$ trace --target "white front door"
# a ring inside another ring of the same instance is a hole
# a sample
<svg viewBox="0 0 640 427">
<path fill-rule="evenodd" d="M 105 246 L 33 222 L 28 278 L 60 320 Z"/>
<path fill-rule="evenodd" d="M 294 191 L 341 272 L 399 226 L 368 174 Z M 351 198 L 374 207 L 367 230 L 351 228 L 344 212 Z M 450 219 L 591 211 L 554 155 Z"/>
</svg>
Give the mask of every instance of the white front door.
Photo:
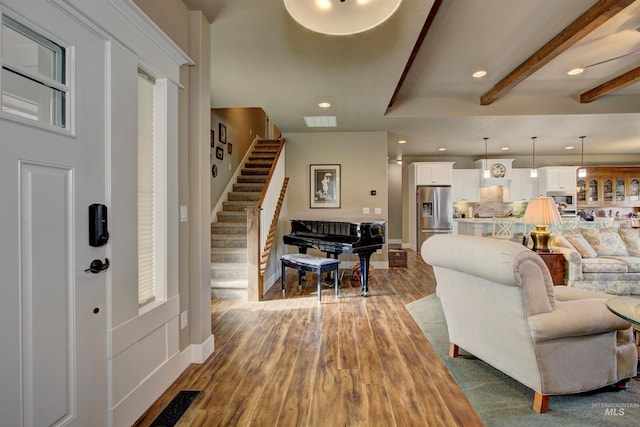
<svg viewBox="0 0 640 427">
<path fill-rule="evenodd" d="M 29 89 L 24 90 L 25 99 L 15 95 L 15 73 L 7 72 L 4 61 L 2 74 L 3 108 L 0 121 L 0 269 L 0 424 L 8 426 L 102 426 L 107 424 L 106 322 L 106 280 L 109 270 L 96 274 L 85 271 L 94 259 L 105 260 L 108 246 L 94 247 L 89 245 L 88 206 L 95 203 L 106 203 L 105 167 L 106 115 L 106 48 L 105 41 L 47 1 L 9 2 L 11 8 L 2 11 L 38 33 L 64 46 L 68 61 L 64 70 L 70 90 L 66 100 L 72 108 L 55 119 L 71 124 L 70 129 L 52 130 L 28 118 L 13 120 L 12 102 L 36 100 L 33 111 L 52 108 L 41 94 L 29 98 Z"/>
</svg>

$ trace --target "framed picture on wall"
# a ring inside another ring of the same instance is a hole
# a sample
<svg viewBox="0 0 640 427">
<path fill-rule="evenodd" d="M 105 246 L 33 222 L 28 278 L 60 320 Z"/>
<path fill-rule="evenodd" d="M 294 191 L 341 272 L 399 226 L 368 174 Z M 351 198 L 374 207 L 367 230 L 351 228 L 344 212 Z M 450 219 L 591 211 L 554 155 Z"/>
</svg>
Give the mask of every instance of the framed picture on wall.
<svg viewBox="0 0 640 427">
<path fill-rule="evenodd" d="M 216 147 L 216 158 L 222 160 L 224 155 L 224 152 L 222 147 Z"/>
<path fill-rule="evenodd" d="M 215 144 L 214 134 L 214 130 L 212 128 L 210 131 L 210 147 L 213 148 Z"/>
<path fill-rule="evenodd" d="M 312 164 L 310 167 L 310 208 L 340 208 L 341 204 L 341 164 Z"/>
<path fill-rule="evenodd" d="M 232 154 L 232 145 L 233 144 L 229 143 L 227 144 L 228 148 L 227 152 L 230 154 Z"/>
<path fill-rule="evenodd" d="M 226 127 L 224 124 L 220 123 L 219 124 L 219 142 L 226 144 L 227 140 L 226 135 Z"/>
</svg>

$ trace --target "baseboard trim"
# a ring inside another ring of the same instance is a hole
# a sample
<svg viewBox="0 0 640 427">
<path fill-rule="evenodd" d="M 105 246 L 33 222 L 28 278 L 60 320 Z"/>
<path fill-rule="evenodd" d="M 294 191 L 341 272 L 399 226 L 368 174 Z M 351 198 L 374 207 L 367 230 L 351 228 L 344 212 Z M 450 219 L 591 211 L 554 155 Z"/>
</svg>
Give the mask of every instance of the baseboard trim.
<svg viewBox="0 0 640 427">
<path fill-rule="evenodd" d="M 186 363 L 185 368 L 191 363 L 195 363 L 200 364 L 204 363 L 208 358 L 214 352 L 215 344 L 214 335 L 210 335 L 202 344 L 192 344 L 184 350 L 181 354 L 181 359 L 183 363 Z"/>
<path fill-rule="evenodd" d="M 116 404 L 111 410 L 111 425 L 118 426 L 132 425 L 155 401 L 175 380 L 184 370 L 180 353 L 176 353 L 143 381 L 126 397 Z"/>
</svg>

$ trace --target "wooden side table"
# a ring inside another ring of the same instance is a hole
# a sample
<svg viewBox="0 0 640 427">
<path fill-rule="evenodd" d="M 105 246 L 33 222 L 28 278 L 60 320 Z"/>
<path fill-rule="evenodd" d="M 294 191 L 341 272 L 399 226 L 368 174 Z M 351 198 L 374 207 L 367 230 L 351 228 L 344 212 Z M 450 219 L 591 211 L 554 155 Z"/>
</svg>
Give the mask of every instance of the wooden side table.
<svg viewBox="0 0 640 427">
<path fill-rule="evenodd" d="M 542 259 L 547 266 L 550 272 L 552 279 L 553 285 L 565 285 L 564 268 L 564 256 L 562 253 L 544 252 L 536 252 Z"/>
</svg>

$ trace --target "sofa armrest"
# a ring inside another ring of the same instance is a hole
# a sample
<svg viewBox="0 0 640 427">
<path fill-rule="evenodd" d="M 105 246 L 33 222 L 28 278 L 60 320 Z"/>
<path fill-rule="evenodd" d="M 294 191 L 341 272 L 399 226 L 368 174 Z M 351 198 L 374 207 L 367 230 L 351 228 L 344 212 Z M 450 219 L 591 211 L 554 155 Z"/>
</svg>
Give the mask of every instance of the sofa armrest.
<svg viewBox="0 0 640 427">
<path fill-rule="evenodd" d="M 552 245 L 553 252 L 562 253 L 566 261 L 570 263 L 576 264 L 581 267 L 582 261 L 582 257 L 577 250 L 561 246 Z"/>
<path fill-rule="evenodd" d="M 627 329 L 631 327 L 631 324 L 608 310 L 603 299 L 585 299 L 583 300 L 557 301 L 553 311 L 539 314 L 529 317 L 529 322 L 534 342 L 541 342 L 561 338 L 593 335 Z"/>
</svg>

